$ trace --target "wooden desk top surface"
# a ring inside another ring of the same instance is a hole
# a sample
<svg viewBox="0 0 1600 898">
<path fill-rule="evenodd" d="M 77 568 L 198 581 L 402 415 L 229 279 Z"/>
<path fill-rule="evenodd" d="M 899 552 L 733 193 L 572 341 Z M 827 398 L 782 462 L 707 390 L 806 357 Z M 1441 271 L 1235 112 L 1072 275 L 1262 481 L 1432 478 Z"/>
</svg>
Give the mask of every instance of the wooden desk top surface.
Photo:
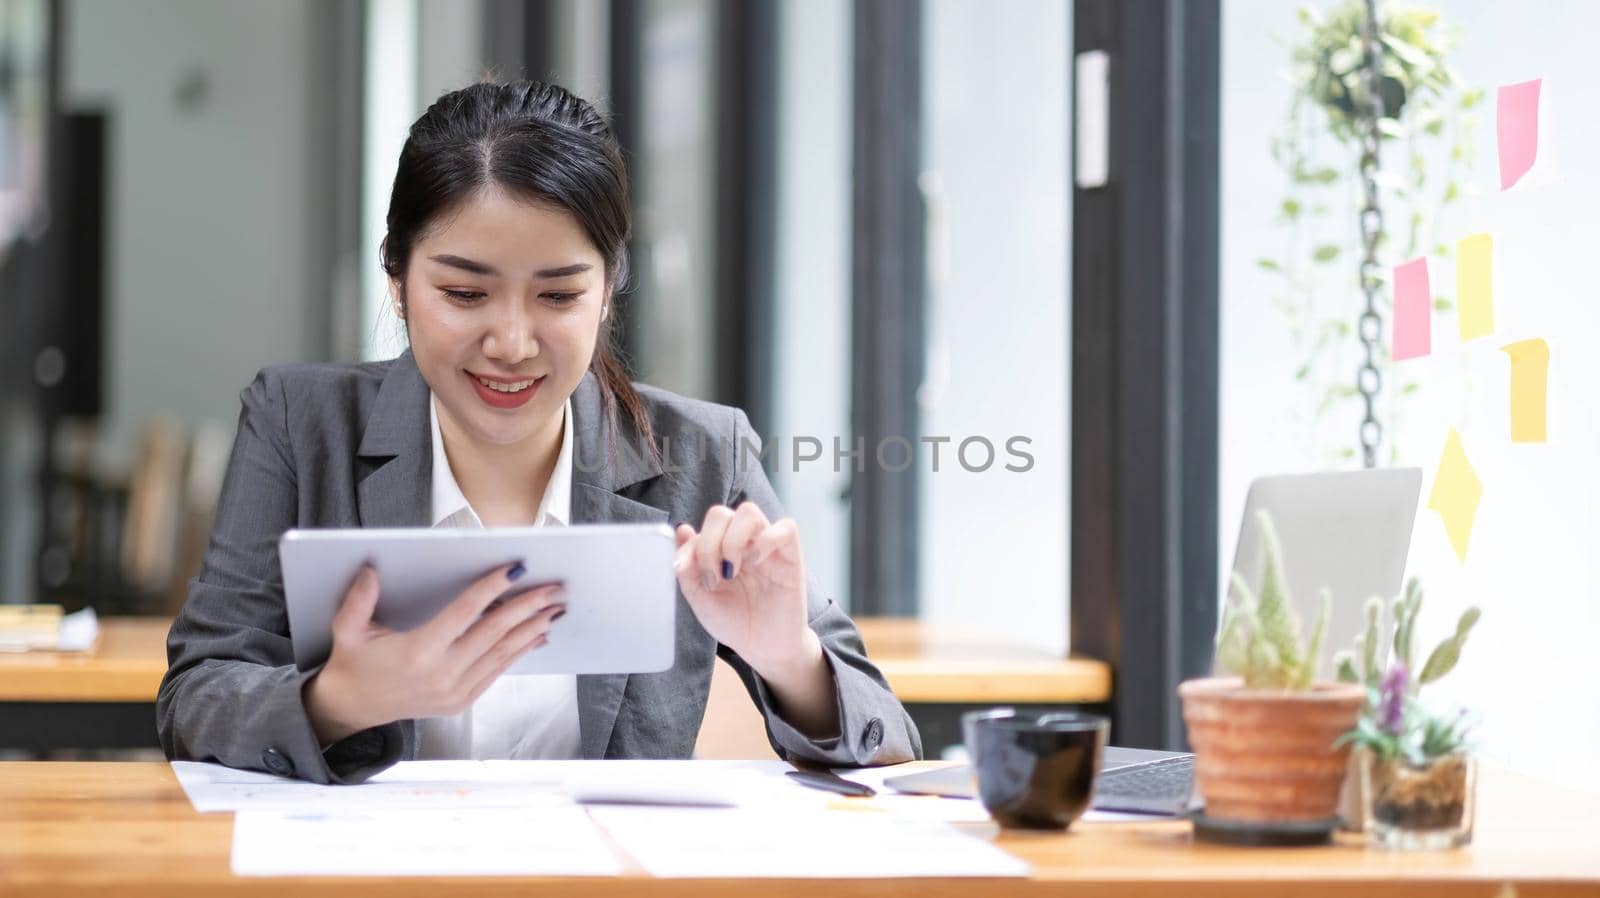
<svg viewBox="0 0 1600 898">
<path fill-rule="evenodd" d="M 989 637 L 971 636 L 912 619 L 890 618 L 860 618 L 855 619 L 870 657 L 881 670 L 899 698 L 904 702 L 965 703 L 1041 702 L 1046 703 L 1095 703 L 1109 701 L 1112 688 L 1110 666 L 1101 661 L 1084 658 L 1062 658 L 1040 651 L 1021 649 Z"/>
<path fill-rule="evenodd" d="M 1485 770 L 1481 783 L 1477 839 L 1469 849 L 1434 854 L 1399 854 L 1367 849 L 1354 835 L 1329 848 L 1249 849 L 1194 844 L 1183 822 L 1079 825 L 1067 833 L 1002 833 L 990 824 L 969 829 L 1033 864 L 1030 880 L 652 880 L 639 872 L 613 879 L 435 878 L 425 879 L 239 879 L 229 873 L 232 815 L 195 813 L 165 763 L 0 763 L 0 894 L 12 897 L 113 892 L 120 896 L 175 895 L 418 896 L 456 895 L 665 896 L 809 896 L 914 894 L 920 898 L 981 895 L 1164 896 L 1195 898 L 1326 894 L 1377 898 L 1460 895 L 1487 898 L 1600 894 L 1600 794 L 1576 793 L 1527 779 Z"/>
<path fill-rule="evenodd" d="M 1037 702 L 1088 703 L 1109 701 L 1112 681 L 1108 665 L 1091 659 L 1066 659 L 1019 650 L 993 640 L 940 631 L 913 619 L 860 618 L 857 622 L 869 652 L 901 699 L 908 702 L 969 703 Z M 104 618 L 100 643 L 91 653 L 0 653 L 0 701 L 50 701 L 153 702 L 166 666 L 165 638 L 171 621 L 160 618 Z"/>
<path fill-rule="evenodd" d="M 96 647 L 88 652 L 50 652 L 0 653 L 0 701 L 69 702 L 153 702 L 167 666 L 165 640 L 171 621 L 161 617 L 109 617 L 101 620 L 101 633 Z"/>
</svg>

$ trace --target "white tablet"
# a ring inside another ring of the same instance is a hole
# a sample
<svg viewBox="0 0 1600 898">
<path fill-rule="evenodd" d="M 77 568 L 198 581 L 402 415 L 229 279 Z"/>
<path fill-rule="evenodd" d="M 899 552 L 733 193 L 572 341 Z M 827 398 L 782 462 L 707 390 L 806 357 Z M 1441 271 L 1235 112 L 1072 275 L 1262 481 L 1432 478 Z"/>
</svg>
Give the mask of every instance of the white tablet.
<svg viewBox="0 0 1600 898">
<path fill-rule="evenodd" d="M 528 570 L 505 595 L 509 596 L 554 580 L 564 583 L 567 612 L 552 630 L 547 644 L 524 655 L 506 671 L 515 674 L 596 674 L 658 672 L 674 664 L 676 590 L 674 533 L 664 524 L 472 529 L 292 529 L 278 543 L 290 629 L 297 666 L 304 671 L 324 662 L 331 650 L 331 619 L 364 562 L 374 564 L 382 584 L 374 620 L 392 629 L 409 630 L 429 621 L 474 581 L 497 566 L 521 561 Z"/>
</svg>

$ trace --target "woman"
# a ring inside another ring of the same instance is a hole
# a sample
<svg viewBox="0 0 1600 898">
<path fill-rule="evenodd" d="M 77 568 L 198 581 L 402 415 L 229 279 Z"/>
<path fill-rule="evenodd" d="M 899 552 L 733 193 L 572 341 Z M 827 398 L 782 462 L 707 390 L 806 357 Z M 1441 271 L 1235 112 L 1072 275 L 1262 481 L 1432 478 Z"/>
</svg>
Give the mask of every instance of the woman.
<svg viewBox="0 0 1600 898">
<path fill-rule="evenodd" d="M 756 438 L 742 412 L 631 384 L 608 344 L 615 323 L 614 290 L 625 279 L 631 216 L 624 163 L 608 126 L 589 104 L 554 85 L 480 83 L 442 97 L 414 124 L 399 159 L 381 252 L 396 312 L 404 322 L 412 349 L 393 361 L 356 365 L 298 365 L 265 368 L 242 394 L 243 410 L 208 552 L 169 638 L 169 668 L 158 697 L 158 729 L 168 757 L 209 760 L 322 782 L 358 782 L 399 760 L 414 758 L 685 758 L 691 754 L 718 653 L 734 666 L 765 718 L 772 746 L 785 758 L 837 765 L 885 764 L 916 758 L 921 747 L 913 724 L 870 662 L 848 617 L 807 579 L 797 529 L 782 511 L 761 466 L 739 450 Z M 675 666 L 656 675 L 500 676 L 512 662 L 559 631 L 564 599 L 557 585 L 530 590 L 492 606 L 522 573 L 520 565 L 489 572 L 424 627 L 400 634 L 372 622 L 382 577 L 369 569 L 356 578 L 335 617 L 331 656 L 319 670 L 299 671 L 293 663 L 276 543 L 290 527 L 496 526 L 676 522 L 679 607 Z"/>
</svg>

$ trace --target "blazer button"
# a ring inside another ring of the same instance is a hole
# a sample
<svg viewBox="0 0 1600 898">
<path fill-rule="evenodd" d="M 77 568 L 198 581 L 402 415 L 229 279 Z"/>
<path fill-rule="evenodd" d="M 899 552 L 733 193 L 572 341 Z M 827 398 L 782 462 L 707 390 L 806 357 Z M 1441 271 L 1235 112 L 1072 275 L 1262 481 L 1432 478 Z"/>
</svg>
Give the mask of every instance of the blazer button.
<svg viewBox="0 0 1600 898">
<path fill-rule="evenodd" d="M 881 718 L 872 718 L 868 723 L 861 738 L 861 745 L 868 753 L 875 753 L 881 746 L 883 742 L 883 726 Z"/>
<path fill-rule="evenodd" d="M 272 773 L 284 777 L 292 776 L 294 771 L 294 764 L 290 759 L 275 748 L 267 748 L 262 752 L 261 759 L 265 768 Z"/>
</svg>

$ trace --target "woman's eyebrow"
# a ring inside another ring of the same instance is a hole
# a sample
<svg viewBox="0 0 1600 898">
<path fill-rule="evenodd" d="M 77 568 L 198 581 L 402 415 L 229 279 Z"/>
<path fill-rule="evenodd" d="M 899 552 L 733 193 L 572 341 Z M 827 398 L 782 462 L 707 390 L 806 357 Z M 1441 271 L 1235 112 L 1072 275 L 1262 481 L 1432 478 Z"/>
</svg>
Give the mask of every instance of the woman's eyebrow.
<svg viewBox="0 0 1600 898">
<path fill-rule="evenodd" d="M 535 273 L 536 277 L 547 279 L 565 277 L 589 271 L 592 267 L 589 263 L 574 263 L 561 267 L 542 270 Z"/>
<path fill-rule="evenodd" d="M 490 276 L 498 276 L 499 272 L 492 267 L 484 263 L 451 254 L 439 254 L 428 257 L 433 261 L 474 274 Z"/>
<path fill-rule="evenodd" d="M 433 261 L 474 274 L 489 276 L 499 276 L 499 272 L 493 267 L 481 262 L 450 254 L 439 254 L 428 257 Z M 592 265 L 580 262 L 554 268 L 546 269 L 535 272 L 535 276 L 542 279 L 554 279 L 578 274 L 591 270 Z"/>
</svg>

